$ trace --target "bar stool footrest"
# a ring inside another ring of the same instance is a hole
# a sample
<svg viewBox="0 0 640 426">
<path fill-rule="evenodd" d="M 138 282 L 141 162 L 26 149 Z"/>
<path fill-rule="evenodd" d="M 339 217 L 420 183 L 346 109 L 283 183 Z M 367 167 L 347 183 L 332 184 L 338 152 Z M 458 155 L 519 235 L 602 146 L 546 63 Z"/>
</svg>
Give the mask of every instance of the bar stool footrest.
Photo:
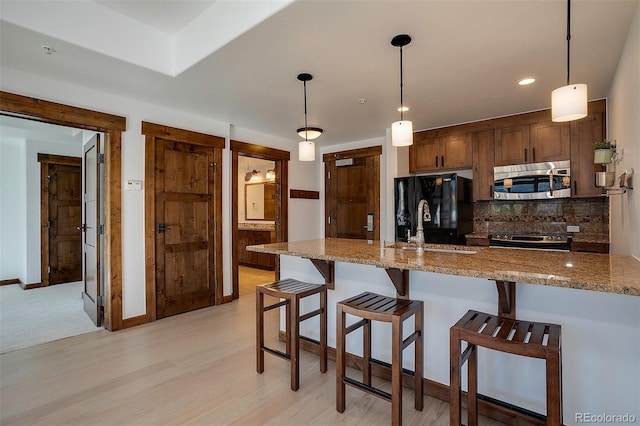
<svg viewBox="0 0 640 426">
<path fill-rule="evenodd" d="M 288 354 L 284 352 L 277 350 L 264 346 L 263 345 L 260 349 L 278 357 L 285 359 L 290 360 L 291 358 L 292 357 Z"/>
<path fill-rule="evenodd" d="M 371 358 L 370 361 L 371 364 L 376 364 L 387 368 L 390 369 L 392 368 L 392 364 L 377 359 Z M 410 376 L 415 376 L 415 371 L 404 368 L 402 368 L 402 369 L 403 374 L 412 375 Z"/>
<path fill-rule="evenodd" d="M 521 413 L 534 418 L 541 421 L 546 421 L 547 417 L 548 416 L 527 409 L 504 401 L 496 399 L 492 397 L 482 394 L 477 394 L 477 399 L 484 401 L 491 404 L 517 412 Z"/>
<path fill-rule="evenodd" d="M 346 376 L 343 379 L 344 383 L 361 390 L 373 395 L 379 397 L 388 401 L 391 401 L 392 395 L 386 392 L 372 386 L 367 385 L 361 382 Z"/>
</svg>

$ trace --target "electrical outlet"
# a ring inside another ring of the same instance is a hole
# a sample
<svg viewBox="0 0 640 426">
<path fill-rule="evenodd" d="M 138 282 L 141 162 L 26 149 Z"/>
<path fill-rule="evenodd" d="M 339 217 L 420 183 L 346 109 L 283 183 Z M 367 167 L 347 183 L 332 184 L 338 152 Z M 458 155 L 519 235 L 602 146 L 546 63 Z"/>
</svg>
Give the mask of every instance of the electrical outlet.
<svg viewBox="0 0 640 426">
<path fill-rule="evenodd" d="M 580 227 L 578 226 L 574 226 L 568 225 L 567 228 L 567 232 L 573 233 L 577 233 L 580 232 Z"/>
</svg>

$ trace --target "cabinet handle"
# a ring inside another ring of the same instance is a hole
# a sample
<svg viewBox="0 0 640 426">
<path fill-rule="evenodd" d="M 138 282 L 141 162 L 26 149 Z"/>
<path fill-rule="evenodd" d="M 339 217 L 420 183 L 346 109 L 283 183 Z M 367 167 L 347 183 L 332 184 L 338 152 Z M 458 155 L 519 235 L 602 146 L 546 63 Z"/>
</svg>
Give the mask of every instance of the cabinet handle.
<svg viewBox="0 0 640 426">
<path fill-rule="evenodd" d="M 574 188 L 574 195 L 578 195 L 577 188 L 577 182 L 575 179 L 573 183 L 574 185 L 573 184 Z"/>
<path fill-rule="evenodd" d="M 445 166 L 444 157 L 442 154 L 441 159 L 441 165 L 444 169 Z"/>
<path fill-rule="evenodd" d="M 535 163 L 536 159 L 535 148 L 536 147 L 532 148 L 532 159 Z"/>
<path fill-rule="evenodd" d="M 527 150 L 525 147 L 524 152 L 524 158 L 525 164 L 528 160 L 527 159 Z"/>
<path fill-rule="evenodd" d="M 435 167 L 438 168 L 438 157 L 436 154 L 435 159 Z"/>
<path fill-rule="evenodd" d="M 489 194 L 490 198 L 493 198 L 493 185 L 489 185 L 490 191 L 489 189 Z"/>
</svg>

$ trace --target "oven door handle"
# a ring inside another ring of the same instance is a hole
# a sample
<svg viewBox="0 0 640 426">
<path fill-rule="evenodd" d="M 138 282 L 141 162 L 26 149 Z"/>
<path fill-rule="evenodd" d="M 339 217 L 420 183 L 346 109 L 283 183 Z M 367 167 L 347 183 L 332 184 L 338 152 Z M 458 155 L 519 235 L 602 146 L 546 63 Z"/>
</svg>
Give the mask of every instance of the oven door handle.
<svg viewBox="0 0 640 426">
<path fill-rule="evenodd" d="M 549 174 L 550 192 L 550 198 L 553 198 L 553 194 L 554 176 L 553 169 L 551 169 Z"/>
</svg>

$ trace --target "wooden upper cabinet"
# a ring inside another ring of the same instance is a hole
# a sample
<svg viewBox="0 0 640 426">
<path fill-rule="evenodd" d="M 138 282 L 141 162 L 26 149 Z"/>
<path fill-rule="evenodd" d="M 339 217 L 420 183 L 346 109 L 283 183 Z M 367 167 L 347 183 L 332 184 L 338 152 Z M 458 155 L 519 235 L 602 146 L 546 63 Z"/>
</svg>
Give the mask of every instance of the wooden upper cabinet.
<svg viewBox="0 0 640 426">
<path fill-rule="evenodd" d="M 571 137 L 571 166 L 572 188 L 572 197 L 576 198 L 587 197 L 599 197 L 602 193 L 602 189 L 595 186 L 595 177 L 594 173 L 598 171 L 604 171 L 604 166 L 594 164 L 594 152 L 592 147 L 593 143 L 603 140 L 605 137 L 605 124 L 606 102 L 602 100 L 589 103 L 589 112 L 588 116 L 580 120 L 574 121 L 570 123 Z"/>
<path fill-rule="evenodd" d="M 494 130 L 486 130 L 484 131 L 476 132 L 472 134 L 473 159 L 473 197 L 474 201 L 489 200 L 493 200 L 493 178 L 494 156 Z"/>
<path fill-rule="evenodd" d="M 442 134 L 440 130 L 419 132 L 414 135 L 414 143 L 410 148 L 410 173 L 447 170 L 468 168 L 472 167 L 472 156 L 471 133 L 449 134 Z"/>
<path fill-rule="evenodd" d="M 567 160 L 570 158 L 570 128 L 569 123 L 558 123 L 550 121 L 543 121 L 533 123 L 495 129 L 495 166 Z"/>
<path fill-rule="evenodd" d="M 529 154 L 529 125 L 519 125 L 503 128 L 499 128 L 495 130 L 495 166 L 501 166 L 515 164 L 523 164 L 528 162 Z"/>
<path fill-rule="evenodd" d="M 569 160 L 570 156 L 570 123 L 566 122 L 558 122 L 549 121 L 530 124 L 529 129 L 530 155 L 529 162 L 536 163 L 540 162 Z"/>
</svg>

